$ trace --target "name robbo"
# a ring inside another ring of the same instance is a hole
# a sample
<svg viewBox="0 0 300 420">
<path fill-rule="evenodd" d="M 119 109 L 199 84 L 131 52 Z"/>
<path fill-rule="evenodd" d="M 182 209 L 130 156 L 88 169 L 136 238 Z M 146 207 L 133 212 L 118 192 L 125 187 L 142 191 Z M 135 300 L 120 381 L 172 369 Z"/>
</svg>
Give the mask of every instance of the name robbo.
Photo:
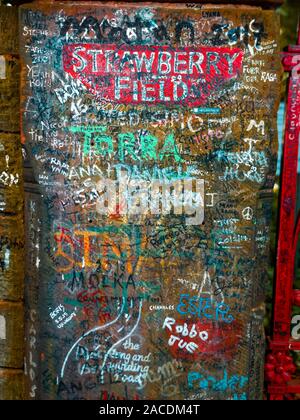
<svg viewBox="0 0 300 420">
<path fill-rule="evenodd" d="M 94 78 L 93 89 L 98 90 L 104 90 L 110 99 L 125 102 L 177 102 L 185 99 L 190 96 L 195 96 L 192 86 L 194 85 L 194 91 L 199 90 L 197 85 L 200 81 L 205 84 L 213 78 L 224 80 L 233 78 L 241 71 L 243 54 L 242 50 L 235 48 L 213 48 L 209 47 L 172 49 L 167 46 L 151 46 L 119 47 L 115 45 L 89 44 L 69 44 L 64 46 L 63 55 L 64 70 L 87 84 Z"/>
</svg>

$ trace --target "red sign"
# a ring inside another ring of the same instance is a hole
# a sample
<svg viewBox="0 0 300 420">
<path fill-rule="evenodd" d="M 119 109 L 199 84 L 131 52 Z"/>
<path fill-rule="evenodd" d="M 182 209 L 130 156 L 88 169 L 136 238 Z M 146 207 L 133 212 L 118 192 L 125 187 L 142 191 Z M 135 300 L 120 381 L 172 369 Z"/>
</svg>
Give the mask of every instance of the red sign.
<svg viewBox="0 0 300 420">
<path fill-rule="evenodd" d="M 128 104 L 173 104 L 204 105 L 212 95 L 230 83 L 234 90 L 234 81 L 241 72 L 242 67 L 243 51 L 237 48 L 212 48 L 208 47 L 194 48 L 183 48 L 173 49 L 167 46 L 123 46 L 96 44 L 70 44 L 63 47 L 63 62 L 64 70 L 74 78 L 79 80 L 99 99 Z"/>
</svg>

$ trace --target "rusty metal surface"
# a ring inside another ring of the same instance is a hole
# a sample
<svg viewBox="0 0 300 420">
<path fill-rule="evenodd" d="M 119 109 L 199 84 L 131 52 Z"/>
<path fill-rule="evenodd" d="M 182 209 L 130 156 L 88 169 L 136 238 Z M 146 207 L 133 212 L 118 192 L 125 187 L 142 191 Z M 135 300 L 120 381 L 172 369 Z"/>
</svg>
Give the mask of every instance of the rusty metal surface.
<svg viewBox="0 0 300 420">
<path fill-rule="evenodd" d="M 219 6 L 153 5 L 117 3 L 59 4 L 45 2 L 21 7 L 20 27 L 23 65 L 22 134 L 43 199 L 41 259 L 37 267 L 40 273 L 38 319 L 42 320 L 38 334 L 39 376 L 35 390 L 35 398 L 58 399 L 259 399 L 262 395 L 264 347 L 263 319 L 271 205 L 277 150 L 276 114 L 279 100 L 280 61 L 277 42 L 279 26 L 274 12 L 251 7 Z M 155 201 L 160 195 L 163 201 L 160 208 Z"/>
</svg>

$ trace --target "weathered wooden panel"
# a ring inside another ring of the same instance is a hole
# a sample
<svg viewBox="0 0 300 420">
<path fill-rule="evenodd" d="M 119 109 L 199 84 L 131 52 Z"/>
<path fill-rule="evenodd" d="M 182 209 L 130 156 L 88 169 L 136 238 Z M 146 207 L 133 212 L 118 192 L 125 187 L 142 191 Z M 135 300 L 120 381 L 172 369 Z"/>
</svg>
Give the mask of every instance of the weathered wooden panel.
<svg viewBox="0 0 300 420">
<path fill-rule="evenodd" d="M 19 400 L 23 399 L 23 394 L 24 396 L 23 389 L 24 389 L 23 382 L 24 374 L 23 370 L 11 369 L 4 369 L 0 368 L 0 390 L 1 400 Z"/>
<path fill-rule="evenodd" d="M 3 368 L 22 368 L 24 363 L 24 321 L 23 304 L 14 302 L 0 301 L 0 366 Z"/>
<path fill-rule="evenodd" d="M 20 127 L 20 95 L 19 91 L 20 79 L 20 65 L 18 55 L 18 15 L 17 8 L 13 7 L 0 6 L 0 38 L 1 42 L 0 49 L 0 367 L 0 400 L 11 399 L 21 399 L 23 395 L 23 378 L 24 350 L 24 317 L 23 308 L 24 254 L 23 179 L 21 145 L 19 133 Z"/>
<path fill-rule="evenodd" d="M 24 249 L 24 227 L 23 214 L 21 213 L 17 215 L 7 215 L 0 212 L 0 276 L 0 300 L 4 300 L 17 301 L 22 299 L 23 295 L 24 267 L 24 258 L 25 254 Z"/>
<path fill-rule="evenodd" d="M 20 214 L 23 210 L 24 203 L 23 180 L 22 155 L 21 149 L 20 136 L 15 134 L 0 133 L 0 212 L 7 214 Z"/>
<path fill-rule="evenodd" d="M 0 5 L 0 37 L 1 41 L 0 50 L 0 54 L 19 54 L 18 31 L 18 11 L 17 7 L 9 7 Z"/>
<path fill-rule="evenodd" d="M 37 397 L 52 399 L 134 399 L 260 399 L 262 394 L 264 290 L 268 257 L 269 226 L 277 147 L 276 116 L 279 99 L 280 64 L 277 41 L 279 26 L 274 12 L 248 7 L 160 4 L 93 4 L 38 4 L 21 7 L 21 29 L 23 69 L 23 137 L 43 198 L 43 214 L 38 313 L 42 323 L 37 346 L 42 356 Z"/>
<path fill-rule="evenodd" d="M 7 132 L 20 132 L 20 127 L 19 94 L 19 81 L 20 77 L 19 72 L 19 58 L 9 55 L 0 55 L 0 130 Z"/>
</svg>

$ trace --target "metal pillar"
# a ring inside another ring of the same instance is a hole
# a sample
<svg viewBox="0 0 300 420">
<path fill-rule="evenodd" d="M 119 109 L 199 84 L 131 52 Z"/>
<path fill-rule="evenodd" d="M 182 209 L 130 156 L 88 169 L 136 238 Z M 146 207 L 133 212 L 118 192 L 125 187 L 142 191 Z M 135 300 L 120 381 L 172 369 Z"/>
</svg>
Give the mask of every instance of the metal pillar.
<svg viewBox="0 0 300 420">
<path fill-rule="evenodd" d="M 266 360 L 266 377 L 270 399 L 275 400 L 281 400 L 288 397 L 288 394 L 300 393 L 300 382 L 292 378 L 296 370 L 290 352 L 292 350 L 300 351 L 300 342 L 295 340 L 291 339 L 291 328 L 292 306 L 300 306 L 300 291 L 293 288 L 293 284 L 295 276 L 295 259 L 300 230 L 300 212 L 295 219 L 297 195 L 299 188 L 297 184 L 297 175 L 298 153 L 300 138 L 300 28 L 299 28 L 298 41 L 296 46 L 289 46 L 288 51 L 283 54 L 283 66 L 285 71 L 290 73 L 287 99 L 283 162 L 281 185 L 279 220 L 279 228 L 276 271 L 275 288 L 273 314 L 273 328 L 272 335 L 269 345 L 270 352 Z"/>
</svg>

